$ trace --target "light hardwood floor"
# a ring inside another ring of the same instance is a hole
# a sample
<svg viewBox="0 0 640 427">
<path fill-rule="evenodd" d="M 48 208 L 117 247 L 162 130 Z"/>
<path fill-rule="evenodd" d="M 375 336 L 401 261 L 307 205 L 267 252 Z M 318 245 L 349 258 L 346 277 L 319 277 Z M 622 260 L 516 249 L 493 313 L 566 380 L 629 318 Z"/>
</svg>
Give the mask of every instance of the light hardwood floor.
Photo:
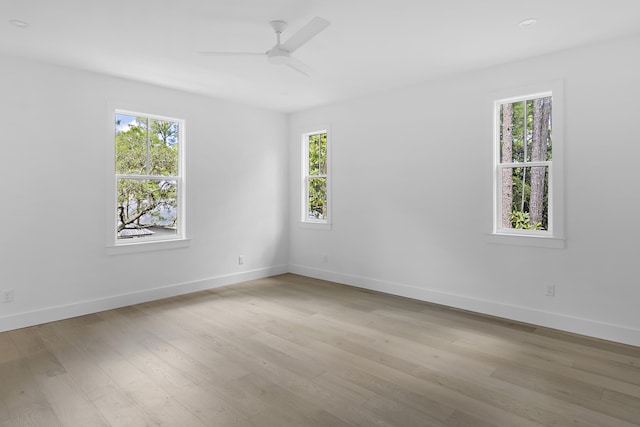
<svg viewBox="0 0 640 427">
<path fill-rule="evenodd" d="M 0 334 L 0 426 L 9 426 L 261 426 L 337 426 L 459 426 L 478 427 L 589 426 L 640 426 L 640 349 L 465 312 L 425 303 L 288 274 Z"/>
</svg>

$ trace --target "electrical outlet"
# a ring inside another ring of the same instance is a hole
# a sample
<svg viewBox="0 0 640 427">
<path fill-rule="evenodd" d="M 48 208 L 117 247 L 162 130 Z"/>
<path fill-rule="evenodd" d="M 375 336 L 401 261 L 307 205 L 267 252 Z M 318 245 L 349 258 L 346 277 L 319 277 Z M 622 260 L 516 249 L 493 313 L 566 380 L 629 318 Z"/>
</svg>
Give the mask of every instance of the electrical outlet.
<svg viewBox="0 0 640 427">
<path fill-rule="evenodd" d="M 245 263 L 245 259 L 244 255 L 239 255 L 238 259 L 238 263 L 239 265 L 243 265 Z"/>
<path fill-rule="evenodd" d="M 9 303 L 13 302 L 14 297 L 13 293 L 13 289 L 9 289 L 2 291 L 2 295 L 1 293 L 3 303 Z"/>
<path fill-rule="evenodd" d="M 548 296 L 555 296 L 555 284 L 547 284 L 545 288 L 545 295 Z"/>
</svg>

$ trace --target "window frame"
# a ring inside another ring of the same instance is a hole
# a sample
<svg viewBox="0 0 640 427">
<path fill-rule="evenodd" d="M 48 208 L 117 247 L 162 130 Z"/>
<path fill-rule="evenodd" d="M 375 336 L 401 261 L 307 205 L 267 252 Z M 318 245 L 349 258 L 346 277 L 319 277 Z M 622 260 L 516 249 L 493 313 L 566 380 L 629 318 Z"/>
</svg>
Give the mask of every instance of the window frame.
<svg viewBox="0 0 640 427">
<path fill-rule="evenodd" d="M 109 153 L 107 157 L 108 165 L 108 184 L 107 195 L 108 199 L 107 230 L 107 254 L 135 253 L 135 252 L 178 248 L 188 246 L 191 242 L 187 237 L 185 158 L 186 134 L 186 120 L 166 115 L 151 114 L 129 109 L 110 107 Z M 143 117 L 148 120 L 168 121 L 178 123 L 178 175 L 144 175 L 118 174 L 115 168 L 116 150 L 116 131 L 115 122 L 117 115 L 125 115 L 137 117 Z M 176 182 L 176 194 L 177 204 L 176 211 L 178 218 L 175 236 L 168 236 L 125 239 L 118 239 L 117 232 L 118 222 L 117 218 L 118 198 L 117 192 L 119 179 L 150 180 L 170 180 Z"/>
<path fill-rule="evenodd" d="M 331 153 L 330 132 L 328 128 L 320 128 L 316 130 L 302 133 L 301 141 L 302 151 L 302 159 L 301 164 L 302 178 L 301 183 L 302 187 L 301 204 L 301 223 L 310 225 L 319 228 L 330 228 L 332 220 L 331 182 Z M 313 219 L 309 218 L 308 202 L 309 192 L 309 180 L 313 178 L 326 178 L 326 189 L 327 219 Z M 309 139 L 311 135 L 326 134 L 326 174 L 309 175 Z"/>
<path fill-rule="evenodd" d="M 564 247 L 564 191 L 563 182 L 564 146 L 563 87 L 561 79 L 554 81 L 499 91 L 492 94 L 493 130 L 492 144 L 493 148 L 493 211 L 492 220 L 493 224 L 490 242 L 527 246 L 558 248 Z M 522 162 L 501 163 L 500 130 L 500 108 L 503 104 L 519 102 L 548 96 L 552 96 L 551 114 L 553 143 L 551 160 Z M 502 170 L 506 168 L 521 167 L 534 167 L 541 166 L 547 167 L 548 179 L 548 230 L 528 230 L 508 228 L 502 228 Z"/>
</svg>

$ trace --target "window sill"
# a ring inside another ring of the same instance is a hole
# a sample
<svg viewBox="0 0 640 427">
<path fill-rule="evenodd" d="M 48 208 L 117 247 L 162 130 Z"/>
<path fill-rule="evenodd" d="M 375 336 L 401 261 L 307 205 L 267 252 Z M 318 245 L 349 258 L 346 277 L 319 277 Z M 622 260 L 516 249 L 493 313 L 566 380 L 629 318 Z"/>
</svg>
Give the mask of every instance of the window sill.
<svg viewBox="0 0 640 427">
<path fill-rule="evenodd" d="M 331 224 L 326 222 L 319 222 L 303 221 L 299 221 L 298 224 L 299 228 L 307 229 L 322 230 L 331 230 Z"/>
<path fill-rule="evenodd" d="M 154 251 L 175 249 L 189 247 L 191 243 L 191 239 L 183 238 L 184 239 L 162 240 L 148 241 L 132 243 L 115 244 L 106 247 L 106 251 L 107 255 L 116 255 Z"/>
<path fill-rule="evenodd" d="M 487 236 L 488 243 L 521 246 L 563 249 L 565 246 L 565 239 L 561 238 L 545 236 L 525 235 L 521 235 L 501 233 L 494 233 Z"/>
</svg>

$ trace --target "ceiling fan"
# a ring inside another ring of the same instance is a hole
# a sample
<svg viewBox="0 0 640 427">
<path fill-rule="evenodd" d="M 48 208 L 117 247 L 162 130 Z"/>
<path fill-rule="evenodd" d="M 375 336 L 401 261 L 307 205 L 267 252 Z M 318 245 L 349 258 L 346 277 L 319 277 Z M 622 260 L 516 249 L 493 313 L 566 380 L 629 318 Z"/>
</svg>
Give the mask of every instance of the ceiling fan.
<svg viewBox="0 0 640 427">
<path fill-rule="evenodd" d="M 292 53 L 301 47 L 323 30 L 330 24 L 327 20 L 319 17 L 315 17 L 283 43 L 281 41 L 281 33 L 287 28 L 287 22 L 280 20 L 274 20 L 269 23 L 276 34 L 276 43 L 272 48 L 265 52 L 199 52 L 203 55 L 220 56 L 266 56 L 269 62 L 273 64 L 285 65 L 308 77 L 311 71 L 310 67 L 292 56 Z"/>
</svg>

